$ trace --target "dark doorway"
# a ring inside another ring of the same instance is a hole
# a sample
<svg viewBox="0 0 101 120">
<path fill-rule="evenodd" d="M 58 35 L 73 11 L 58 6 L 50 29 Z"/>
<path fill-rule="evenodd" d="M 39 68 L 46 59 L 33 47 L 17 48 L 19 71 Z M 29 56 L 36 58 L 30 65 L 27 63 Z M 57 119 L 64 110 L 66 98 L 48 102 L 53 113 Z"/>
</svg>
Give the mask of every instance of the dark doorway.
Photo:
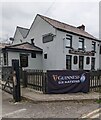
<svg viewBox="0 0 101 120">
<path fill-rule="evenodd" d="M 66 69 L 69 69 L 70 71 L 72 64 L 72 56 L 70 55 L 66 55 Z"/>
<path fill-rule="evenodd" d="M 79 56 L 79 69 L 84 69 L 84 56 Z"/>
</svg>

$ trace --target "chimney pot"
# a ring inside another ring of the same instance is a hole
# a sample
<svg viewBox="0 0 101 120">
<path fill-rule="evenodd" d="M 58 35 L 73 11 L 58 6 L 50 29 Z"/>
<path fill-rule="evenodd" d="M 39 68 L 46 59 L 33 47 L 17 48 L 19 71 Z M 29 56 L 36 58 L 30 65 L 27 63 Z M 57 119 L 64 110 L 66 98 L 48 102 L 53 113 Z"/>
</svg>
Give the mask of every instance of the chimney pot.
<svg viewBox="0 0 101 120">
<path fill-rule="evenodd" d="M 81 30 L 85 30 L 85 26 L 82 24 L 83 25 L 76 27 L 79 28 Z"/>
</svg>

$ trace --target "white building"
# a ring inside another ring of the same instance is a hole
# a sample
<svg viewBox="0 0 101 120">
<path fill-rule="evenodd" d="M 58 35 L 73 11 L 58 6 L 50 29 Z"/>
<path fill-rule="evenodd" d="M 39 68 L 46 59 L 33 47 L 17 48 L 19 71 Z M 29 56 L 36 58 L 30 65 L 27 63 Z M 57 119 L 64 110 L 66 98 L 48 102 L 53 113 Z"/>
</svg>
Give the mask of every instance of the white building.
<svg viewBox="0 0 101 120">
<path fill-rule="evenodd" d="M 50 18 L 43 16 L 38 14 L 35 19 L 30 28 L 31 29 L 20 28 L 22 27 L 17 27 L 14 37 L 13 46 L 4 48 L 4 51 L 9 52 L 8 59 L 8 65 L 11 65 L 11 61 L 16 58 L 20 60 L 20 66 L 21 64 L 21 54 L 25 54 L 23 55 L 28 56 L 30 57 L 27 57 L 27 66 L 24 67 L 27 68 L 35 69 L 52 70 L 60 70 L 67 69 L 78 70 L 80 69 L 89 70 L 93 69 L 96 70 L 100 69 L 99 64 L 99 56 L 100 48 L 99 43 L 100 45 L 100 40 L 99 40 L 85 31 L 85 26 L 83 25 L 76 27 L 66 24 Z M 31 54 L 33 52 L 37 54 L 36 58 L 32 59 Z M 28 50 L 33 44 L 33 50 L 35 51 Z M 37 50 L 35 49 L 38 48 Z"/>
</svg>

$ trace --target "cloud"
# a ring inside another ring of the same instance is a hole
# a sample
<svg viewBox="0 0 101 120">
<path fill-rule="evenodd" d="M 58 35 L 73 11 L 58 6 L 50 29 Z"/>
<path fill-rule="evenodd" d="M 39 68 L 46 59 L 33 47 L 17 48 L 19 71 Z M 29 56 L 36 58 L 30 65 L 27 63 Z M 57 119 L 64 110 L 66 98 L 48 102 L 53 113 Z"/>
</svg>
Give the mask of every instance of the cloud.
<svg viewBox="0 0 101 120">
<path fill-rule="evenodd" d="M 98 26 L 99 28 L 98 19 L 99 14 L 98 11 L 99 9 L 98 2 L 55 2 L 55 0 L 51 1 L 53 2 L 26 2 L 6 2 L 2 3 L 2 22 L 3 20 L 2 26 L 3 30 L 3 34 L 10 37 L 14 35 L 15 29 L 17 25 L 20 26 L 30 28 L 31 25 L 37 13 L 48 16 L 50 17 L 58 20 L 75 26 L 79 26 L 79 25 L 83 24 L 86 26 L 86 30 L 93 35 L 97 37 L 98 37 Z M 1 24 L 0 26 L 1 28 Z"/>
</svg>

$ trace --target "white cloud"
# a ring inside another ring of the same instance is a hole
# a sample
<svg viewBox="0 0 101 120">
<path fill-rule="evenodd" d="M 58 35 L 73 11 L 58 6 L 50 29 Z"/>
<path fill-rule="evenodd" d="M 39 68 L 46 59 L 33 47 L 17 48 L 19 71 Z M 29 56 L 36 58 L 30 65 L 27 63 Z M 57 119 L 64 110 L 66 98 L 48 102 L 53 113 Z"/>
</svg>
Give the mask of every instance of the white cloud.
<svg viewBox="0 0 101 120">
<path fill-rule="evenodd" d="M 99 20 L 98 22 L 99 14 L 99 3 L 94 1 L 92 2 L 85 2 L 87 0 L 84 0 L 84 2 L 77 2 L 78 1 L 72 2 L 74 1 L 70 2 L 56 2 L 59 0 L 52 0 L 52 2 L 48 1 L 49 2 L 28 2 L 28 0 L 26 4 L 26 2 L 3 2 L 2 5 L 2 11 L 3 9 L 2 16 L 2 21 L 3 21 L 2 25 L 3 29 L 3 34 L 10 37 L 14 35 L 15 29 L 17 25 L 24 27 L 28 27 L 29 28 L 35 17 L 37 13 L 45 15 L 50 17 L 61 21 L 75 26 L 79 26 L 79 25 L 83 24 L 86 26 L 86 30 L 90 33 L 96 37 L 98 37 L 99 32 L 98 34 Z M 68 1 L 70 0 L 66 0 Z"/>
</svg>

